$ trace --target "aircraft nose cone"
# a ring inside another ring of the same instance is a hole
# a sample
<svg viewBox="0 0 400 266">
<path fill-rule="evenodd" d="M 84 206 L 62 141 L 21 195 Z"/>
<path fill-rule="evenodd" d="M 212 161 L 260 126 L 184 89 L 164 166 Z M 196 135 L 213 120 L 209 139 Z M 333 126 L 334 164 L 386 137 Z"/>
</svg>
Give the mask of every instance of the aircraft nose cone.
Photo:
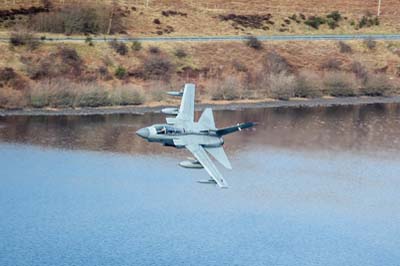
<svg viewBox="0 0 400 266">
<path fill-rule="evenodd" d="M 143 138 L 145 138 L 149 137 L 150 133 L 148 128 L 142 128 L 137 131 L 136 132 L 137 135 Z"/>
</svg>

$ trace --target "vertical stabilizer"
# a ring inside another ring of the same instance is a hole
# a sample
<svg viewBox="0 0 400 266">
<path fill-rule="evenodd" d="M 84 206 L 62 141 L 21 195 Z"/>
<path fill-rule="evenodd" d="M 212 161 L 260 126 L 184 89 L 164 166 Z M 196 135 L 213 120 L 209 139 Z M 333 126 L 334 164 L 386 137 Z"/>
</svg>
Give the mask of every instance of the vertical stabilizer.
<svg viewBox="0 0 400 266">
<path fill-rule="evenodd" d="M 198 123 L 202 129 L 216 129 L 215 124 L 213 113 L 211 108 L 206 108 L 203 112 L 198 122 Z"/>
</svg>

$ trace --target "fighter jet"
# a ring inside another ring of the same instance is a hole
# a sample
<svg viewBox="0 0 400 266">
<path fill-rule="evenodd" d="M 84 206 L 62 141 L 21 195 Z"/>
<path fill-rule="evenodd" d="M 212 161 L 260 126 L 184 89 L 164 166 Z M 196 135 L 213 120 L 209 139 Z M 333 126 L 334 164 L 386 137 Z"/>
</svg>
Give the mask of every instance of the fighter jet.
<svg viewBox="0 0 400 266">
<path fill-rule="evenodd" d="M 228 184 L 223 177 L 211 159 L 208 154 L 212 156 L 227 169 L 232 169 L 231 164 L 226 155 L 222 146 L 224 143 L 223 136 L 238 131 L 255 126 L 255 123 L 250 122 L 235 125 L 227 128 L 217 129 L 215 125 L 212 109 L 207 107 L 203 112 L 198 122 L 194 122 L 195 84 L 185 84 L 183 91 L 177 92 L 168 92 L 168 95 L 182 97 L 180 108 L 166 108 L 161 111 L 169 115 L 176 115 L 176 117 L 166 117 L 166 124 L 157 124 L 147 127 L 139 129 L 136 134 L 150 142 L 157 142 L 167 146 L 178 148 L 187 148 L 195 157 L 179 163 L 180 167 L 197 169 L 204 168 L 208 173 L 212 179 L 198 182 L 202 183 L 212 183 L 216 184 L 221 188 L 227 188 Z"/>
</svg>

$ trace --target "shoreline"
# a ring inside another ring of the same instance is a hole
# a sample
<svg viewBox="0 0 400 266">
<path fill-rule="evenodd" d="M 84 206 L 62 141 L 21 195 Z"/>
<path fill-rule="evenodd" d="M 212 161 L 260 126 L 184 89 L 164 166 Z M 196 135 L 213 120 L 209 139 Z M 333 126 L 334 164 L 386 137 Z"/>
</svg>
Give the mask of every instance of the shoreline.
<svg viewBox="0 0 400 266">
<path fill-rule="evenodd" d="M 196 112 L 210 106 L 214 110 L 237 110 L 244 109 L 267 108 L 278 108 L 301 107 L 324 107 L 339 106 L 358 105 L 375 104 L 400 103 L 400 96 L 385 97 L 371 96 L 365 96 L 361 97 L 345 97 L 327 98 L 305 99 L 295 99 L 287 101 L 276 100 L 276 101 L 268 100 L 270 101 L 230 101 L 203 103 L 196 104 Z M 104 107 L 71 108 L 59 109 L 33 109 L 10 110 L 0 109 L 0 117 L 21 116 L 77 116 L 100 115 L 131 114 L 141 115 L 147 113 L 156 113 L 161 112 L 161 109 L 167 107 L 174 107 L 174 106 L 163 104 L 155 106 L 126 106 Z"/>
</svg>

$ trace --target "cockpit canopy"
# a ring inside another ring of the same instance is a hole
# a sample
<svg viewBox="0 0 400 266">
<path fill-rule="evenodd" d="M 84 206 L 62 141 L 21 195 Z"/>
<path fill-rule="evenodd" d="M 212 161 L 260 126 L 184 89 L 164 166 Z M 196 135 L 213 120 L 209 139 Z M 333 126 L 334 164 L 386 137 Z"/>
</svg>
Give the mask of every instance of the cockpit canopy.
<svg viewBox="0 0 400 266">
<path fill-rule="evenodd" d="M 168 125 L 157 125 L 155 127 L 157 134 L 168 134 L 166 135 L 175 134 L 179 134 L 184 133 L 184 130 L 180 128 L 173 127 Z"/>
</svg>

